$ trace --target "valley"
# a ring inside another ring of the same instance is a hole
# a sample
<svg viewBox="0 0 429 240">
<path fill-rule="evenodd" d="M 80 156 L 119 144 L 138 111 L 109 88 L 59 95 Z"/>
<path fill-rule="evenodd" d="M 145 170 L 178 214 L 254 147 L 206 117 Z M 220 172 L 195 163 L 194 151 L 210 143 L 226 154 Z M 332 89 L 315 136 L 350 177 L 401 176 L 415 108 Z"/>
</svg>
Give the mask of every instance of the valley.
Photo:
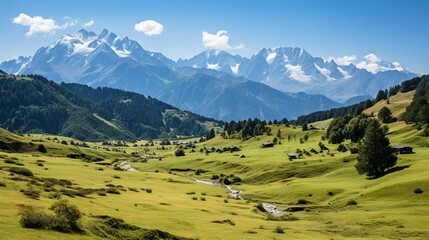
<svg viewBox="0 0 429 240">
<path fill-rule="evenodd" d="M 271 125 L 272 132 L 282 131 L 281 143 L 271 148 L 259 148 L 262 142 L 271 141 L 273 136 L 262 135 L 247 140 L 215 138 L 202 143 L 197 143 L 196 149 L 187 149 L 182 157 L 175 156 L 175 145 L 159 145 L 160 141 L 155 140 L 153 146 L 146 141 L 126 142 L 126 147 L 87 142 L 85 148 L 80 141 L 64 137 L 35 134 L 18 136 L 1 129 L 1 141 L 10 144 L 14 142 L 23 144 L 17 151 L 7 151 L 2 147 L 0 170 L 2 212 L 0 216 L 0 232 L 8 235 L 10 239 L 34 238 L 55 239 L 65 237 L 72 239 L 90 239 L 102 237 L 93 229 L 101 224 L 95 216 L 105 215 L 123 220 L 127 223 L 146 229 L 157 229 L 182 237 L 198 239 L 279 239 L 285 237 L 306 239 L 377 238 L 423 239 L 429 236 L 426 226 L 429 222 L 427 214 L 428 164 L 428 141 L 415 126 L 399 122 L 389 124 L 390 132 L 389 137 L 392 144 L 407 144 L 414 148 L 414 154 L 399 155 L 397 170 L 377 179 L 369 180 L 358 174 L 354 168 L 356 155 L 336 151 L 337 145 L 320 140 L 325 130 L 302 131 L 300 127 L 279 125 Z M 19 224 L 18 209 L 20 205 L 32 205 L 46 209 L 58 196 L 71 200 L 84 214 L 82 223 L 85 234 L 64 234 L 52 231 L 24 229 Z M 197 182 L 193 180 L 220 181 L 216 178 L 227 178 L 230 182 L 235 177 L 240 180 L 232 184 L 232 188 L 243 190 L 242 199 L 231 199 L 227 189 Z M 317 149 L 321 141 L 331 150 L 307 155 L 290 161 L 286 154 L 295 153 L 298 148 L 304 150 Z M 287 212 L 283 217 L 275 217 L 257 207 L 262 202 L 275 204 L 279 210 Z M 27 177 L 10 173 L 10 169 L 16 165 L 30 169 L 36 177 Z M 41 179 L 67 179 L 73 185 L 47 187 Z M 301 138 L 307 133 L 310 139 L 304 143 L 294 140 L 288 141 L 286 135 L 292 135 Z M 238 145 L 241 151 L 218 153 L 216 149 Z M 41 193 L 35 198 L 24 195 L 20 190 L 33 189 Z M 123 171 L 121 165 L 115 165 L 124 161 L 137 171 Z M 36 144 L 43 144 L 48 152 L 41 153 L 34 149 Z M 116 189 L 117 194 L 105 193 L 111 188 Z M 133 236 L 133 231 L 126 231 L 123 236 Z M 417 194 L 413 192 L 417 188 L 423 189 L 423 193 Z M 193 142 L 193 138 L 180 141 Z M 84 189 L 99 189 L 92 192 Z M 119 237 L 108 235 L 114 239 Z M 61 144 L 64 140 L 68 145 Z"/>
</svg>

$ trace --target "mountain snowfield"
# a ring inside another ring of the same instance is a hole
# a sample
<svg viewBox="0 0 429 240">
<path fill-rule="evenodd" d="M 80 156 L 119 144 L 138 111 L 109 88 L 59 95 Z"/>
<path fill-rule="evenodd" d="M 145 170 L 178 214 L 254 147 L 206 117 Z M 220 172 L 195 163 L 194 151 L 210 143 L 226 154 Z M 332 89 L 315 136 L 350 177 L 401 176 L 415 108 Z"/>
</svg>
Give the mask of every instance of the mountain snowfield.
<svg viewBox="0 0 429 240">
<path fill-rule="evenodd" d="M 0 64 L 0 69 L 10 74 L 39 74 L 57 82 L 69 82 L 82 83 L 94 87 L 109 87 L 136 92 L 155 97 L 177 107 L 210 117 L 225 120 L 242 119 L 253 117 L 268 119 L 295 118 L 302 114 L 342 106 L 338 102 L 345 102 L 350 99 L 363 99 L 375 95 L 380 89 L 384 89 L 416 76 L 398 63 L 385 62 L 374 55 L 368 55 L 365 60 L 357 64 L 340 65 L 336 63 L 335 59 L 325 60 L 319 57 L 314 57 L 302 48 L 281 47 L 272 49 L 263 49 L 250 59 L 218 50 L 207 50 L 189 59 L 174 61 L 159 53 L 147 51 L 137 42 L 126 37 L 121 38 L 105 29 L 99 34 L 82 29 L 76 33 L 64 36 L 49 46 L 40 48 L 33 56 L 6 61 Z"/>
</svg>

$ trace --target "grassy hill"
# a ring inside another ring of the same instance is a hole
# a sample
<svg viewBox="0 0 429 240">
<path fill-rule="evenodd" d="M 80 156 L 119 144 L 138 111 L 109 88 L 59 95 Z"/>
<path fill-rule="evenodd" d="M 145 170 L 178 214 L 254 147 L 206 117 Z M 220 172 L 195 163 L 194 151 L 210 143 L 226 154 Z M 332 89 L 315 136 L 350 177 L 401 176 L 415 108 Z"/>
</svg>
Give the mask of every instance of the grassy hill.
<svg viewBox="0 0 429 240">
<path fill-rule="evenodd" d="M 429 239 L 429 205 L 427 201 L 429 192 L 429 139 L 421 135 L 422 130 L 402 122 L 389 124 L 389 137 L 392 144 L 402 144 L 414 147 L 414 154 L 399 155 L 398 168 L 381 178 L 369 180 L 364 176 L 358 175 L 354 167 L 356 155 L 336 151 L 337 146 L 321 140 L 325 130 L 319 130 L 303 132 L 300 127 L 270 126 L 273 133 L 281 132 L 281 143 L 271 148 L 259 148 L 261 142 L 272 141 L 275 136 L 262 135 L 243 142 L 238 139 L 224 139 L 219 137 L 197 144 L 196 150 L 186 149 L 183 157 L 175 157 L 175 145 L 161 146 L 158 140 L 151 146 L 145 141 L 134 143 L 113 141 L 110 146 L 99 143 L 84 143 L 75 139 L 37 134 L 19 136 L 0 129 L 0 139 L 5 147 L 16 141 L 29 147 L 19 151 L 4 147 L 0 152 L 0 234 L 10 239 L 54 239 L 63 238 L 74 239 L 131 238 L 156 229 L 184 238 L 213 239 L 344 239 Z M 27 229 L 20 226 L 18 213 L 19 205 L 34 205 L 47 211 L 58 196 L 68 199 L 84 213 L 82 223 L 86 234 L 66 234 L 53 231 Z M 236 177 L 242 180 L 232 185 L 234 189 L 243 190 L 242 200 L 228 198 L 228 190 L 222 187 L 200 183 L 191 179 L 211 180 L 214 175 L 232 180 Z M 99 220 L 98 215 L 106 215 L 112 218 L 123 219 L 126 223 L 142 228 L 137 231 L 115 229 Z M 275 218 L 257 208 L 258 202 L 273 203 L 281 210 L 287 210 L 288 214 L 281 218 Z M 318 142 L 322 142 L 331 150 L 305 155 L 299 159 L 289 160 L 287 153 L 295 153 L 298 149 L 308 151 L 313 148 L 319 152 Z M 25 167 L 35 174 L 33 178 L 10 173 L 12 167 Z M 120 171 L 115 164 L 125 161 L 139 171 Z M 218 148 L 237 146 L 242 150 L 237 152 L 215 152 Z M 27 196 L 28 189 L 40 191 L 38 197 Z M 48 152 L 42 153 L 37 150 L 38 144 L 43 144 Z M 60 179 L 69 180 L 72 185 L 59 185 Z M 306 133 L 309 138 L 304 144 L 299 141 Z M 413 192 L 418 188 L 424 191 L 420 195 Z M 120 192 L 115 195 L 108 192 Z M 64 140 L 68 145 L 60 143 Z"/>
<path fill-rule="evenodd" d="M 74 84 L 57 84 L 40 76 L 32 75 L 24 77 L 11 75 L 0 72 L 0 123 L 0 127 L 22 133 L 46 133 L 72 137 L 80 140 L 95 141 L 114 139 L 121 140 L 133 140 L 143 138 L 154 138 L 184 136 L 202 136 L 209 132 L 211 128 L 219 129 L 221 122 L 210 119 L 188 112 L 181 111 L 156 99 L 138 94 L 109 88 L 100 88 L 94 89 L 84 85 Z"/>
<path fill-rule="evenodd" d="M 369 115 L 374 114 L 376 117 L 378 113 L 381 108 L 385 107 L 389 108 L 392 112 L 392 116 L 398 118 L 401 114 L 405 112 L 407 106 L 412 102 L 414 94 L 415 94 L 415 90 L 411 91 L 405 93 L 399 92 L 395 95 L 385 100 L 382 100 L 378 102 L 373 106 L 369 108 L 364 110 L 363 113 Z"/>
</svg>

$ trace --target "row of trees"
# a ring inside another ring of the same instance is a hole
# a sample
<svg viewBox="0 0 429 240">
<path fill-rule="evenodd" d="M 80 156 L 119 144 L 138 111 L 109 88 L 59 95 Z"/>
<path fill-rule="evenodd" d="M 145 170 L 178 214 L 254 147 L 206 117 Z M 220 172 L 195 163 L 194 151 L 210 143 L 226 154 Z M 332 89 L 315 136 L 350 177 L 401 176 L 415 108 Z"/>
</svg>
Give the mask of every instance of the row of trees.
<svg viewBox="0 0 429 240">
<path fill-rule="evenodd" d="M 416 79 L 420 79 L 420 80 L 416 88 L 416 92 L 414 96 L 413 100 L 410 105 L 406 108 L 406 112 L 402 116 L 405 121 L 408 122 L 428 123 L 429 125 L 429 75 L 425 75 Z"/>
</svg>

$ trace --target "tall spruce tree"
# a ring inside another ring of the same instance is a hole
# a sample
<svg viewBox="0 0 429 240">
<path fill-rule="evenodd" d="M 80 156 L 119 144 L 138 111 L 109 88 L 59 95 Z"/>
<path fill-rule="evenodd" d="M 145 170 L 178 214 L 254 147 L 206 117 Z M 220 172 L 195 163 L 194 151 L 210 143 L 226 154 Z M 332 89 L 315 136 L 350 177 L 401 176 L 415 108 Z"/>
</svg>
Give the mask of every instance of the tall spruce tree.
<svg viewBox="0 0 429 240">
<path fill-rule="evenodd" d="M 397 158 L 392 149 L 390 145 L 389 139 L 385 135 L 385 131 L 377 120 L 373 119 L 369 123 L 367 128 L 365 134 L 363 141 L 359 149 L 359 155 L 357 159 L 358 161 L 355 166 L 359 174 L 365 174 L 370 177 L 378 177 L 382 175 L 386 169 L 390 168 L 396 165 Z"/>
</svg>

